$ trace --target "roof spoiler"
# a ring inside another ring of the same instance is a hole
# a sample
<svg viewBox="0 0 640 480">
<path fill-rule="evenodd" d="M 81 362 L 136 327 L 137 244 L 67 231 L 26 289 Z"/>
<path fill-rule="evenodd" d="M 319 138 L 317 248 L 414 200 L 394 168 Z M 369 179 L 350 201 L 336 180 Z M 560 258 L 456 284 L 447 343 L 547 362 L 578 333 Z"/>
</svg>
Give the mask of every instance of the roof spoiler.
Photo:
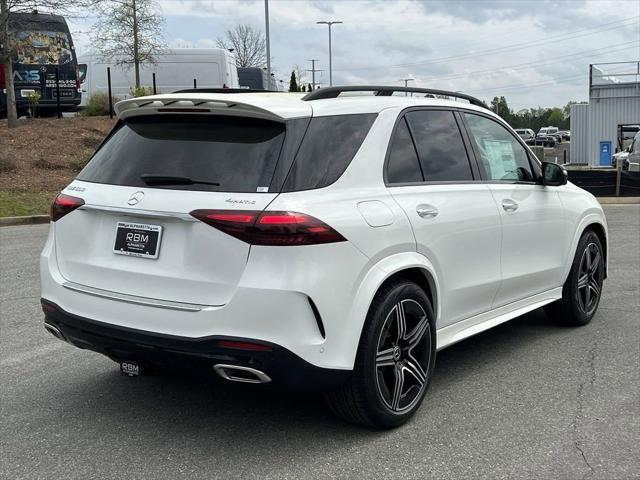
<svg viewBox="0 0 640 480">
<path fill-rule="evenodd" d="M 209 113 L 232 116 L 245 116 L 283 122 L 284 118 L 266 109 L 247 103 L 239 101 L 235 98 L 204 98 L 186 93 L 180 94 L 159 95 L 127 99 L 117 103 L 114 108 L 116 115 L 120 118 L 149 114 L 176 113 Z"/>
<path fill-rule="evenodd" d="M 485 108 L 488 106 L 482 101 L 472 96 L 458 92 L 442 90 L 413 87 L 393 86 L 354 85 L 352 86 L 338 86 L 326 87 L 315 90 L 302 98 L 303 101 L 310 101 L 314 100 L 336 98 L 343 92 L 372 92 L 376 96 L 391 96 L 393 93 L 400 92 L 422 93 L 426 97 L 447 97 L 459 98 L 468 101 L 470 104 Z"/>
</svg>

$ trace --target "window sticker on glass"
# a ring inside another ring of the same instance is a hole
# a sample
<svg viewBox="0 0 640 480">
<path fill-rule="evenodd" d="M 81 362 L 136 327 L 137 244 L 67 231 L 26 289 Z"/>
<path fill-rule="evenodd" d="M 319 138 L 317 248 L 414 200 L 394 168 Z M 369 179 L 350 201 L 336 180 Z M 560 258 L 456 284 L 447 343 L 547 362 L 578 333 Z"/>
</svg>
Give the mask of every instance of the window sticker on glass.
<svg viewBox="0 0 640 480">
<path fill-rule="evenodd" d="M 513 148 L 511 142 L 505 141 L 491 140 L 486 138 L 482 140 L 484 153 L 491 169 L 491 178 L 498 179 L 517 179 L 517 165 Z"/>
<path fill-rule="evenodd" d="M 269 189 L 269 187 L 259 186 L 257 188 L 257 192 L 260 193 L 268 193 Z"/>
</svg>

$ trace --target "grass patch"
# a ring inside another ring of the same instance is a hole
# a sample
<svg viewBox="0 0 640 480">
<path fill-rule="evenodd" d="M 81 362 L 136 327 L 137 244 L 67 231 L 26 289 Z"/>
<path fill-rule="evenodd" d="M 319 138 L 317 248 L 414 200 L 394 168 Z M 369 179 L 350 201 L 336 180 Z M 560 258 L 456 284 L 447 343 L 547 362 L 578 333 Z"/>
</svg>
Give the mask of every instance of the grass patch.
<svg viewBox="0 0 640 480">
<path fill-rule="evenodd" d="M 22 192 L 0 191 L 0 217 L 24 216 L 48 214 L 51 203 L 57 192 Z"/>
</svg>

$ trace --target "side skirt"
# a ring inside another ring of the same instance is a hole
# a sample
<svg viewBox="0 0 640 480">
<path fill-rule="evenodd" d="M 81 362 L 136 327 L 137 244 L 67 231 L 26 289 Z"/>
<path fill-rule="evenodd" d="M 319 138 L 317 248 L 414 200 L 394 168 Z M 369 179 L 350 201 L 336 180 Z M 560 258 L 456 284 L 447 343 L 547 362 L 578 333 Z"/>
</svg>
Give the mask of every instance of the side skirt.
<svg viewBox="0 0 640 480">
<path fill-rule="evenodd" d="M 562 287 L 558 287 L 522 300 L 508 304 L 437 330 L 437 350 L 441 350 L 458 342 L 529 312 L 561 298 L 562 296 Z"/>
</svg>

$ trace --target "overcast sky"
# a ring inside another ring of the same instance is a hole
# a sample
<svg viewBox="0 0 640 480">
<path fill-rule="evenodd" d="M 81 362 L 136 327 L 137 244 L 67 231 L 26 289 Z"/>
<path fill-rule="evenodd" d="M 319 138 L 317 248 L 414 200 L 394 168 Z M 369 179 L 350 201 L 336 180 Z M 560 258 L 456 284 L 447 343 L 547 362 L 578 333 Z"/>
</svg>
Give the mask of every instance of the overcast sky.
<svg viewBox="0 0 640 480">
<path fill-rule="evenodd" d="M 287 82 L 293 65 L 298 65 L 303 69 L 312 68 L 308 59 L 317 59 L 316 68 L 328 70 L 327 26 L 314 24 L 320 20 L 339 20 L 345 23 L 333 27 L 333 84 L 399 84 L 400 78 L 415 78 L 413 85 L 467 92 L 487 100 L 498 94 L 504 95 L 514 110 L 532 107 L 562 106 L 570 100 L 587 100 L 588 64 L 593 63 L 640 60 L 640 0 L 424 0 L 404 1 L 382 0 L 270 0 L 271 54 L 276 75 Z M 158 0 L 166 20 L 165 40 L 169 46 L 215 46 L 215 39 L 224 35 L 224 31 L 242 22 L 264 30 L 264 0 Z M 70 22 L 79 53 L 88 50 L 89 20 Z M 317 81 L 328 85 L 328 71 L 318 73 Z"/>
</svg>

